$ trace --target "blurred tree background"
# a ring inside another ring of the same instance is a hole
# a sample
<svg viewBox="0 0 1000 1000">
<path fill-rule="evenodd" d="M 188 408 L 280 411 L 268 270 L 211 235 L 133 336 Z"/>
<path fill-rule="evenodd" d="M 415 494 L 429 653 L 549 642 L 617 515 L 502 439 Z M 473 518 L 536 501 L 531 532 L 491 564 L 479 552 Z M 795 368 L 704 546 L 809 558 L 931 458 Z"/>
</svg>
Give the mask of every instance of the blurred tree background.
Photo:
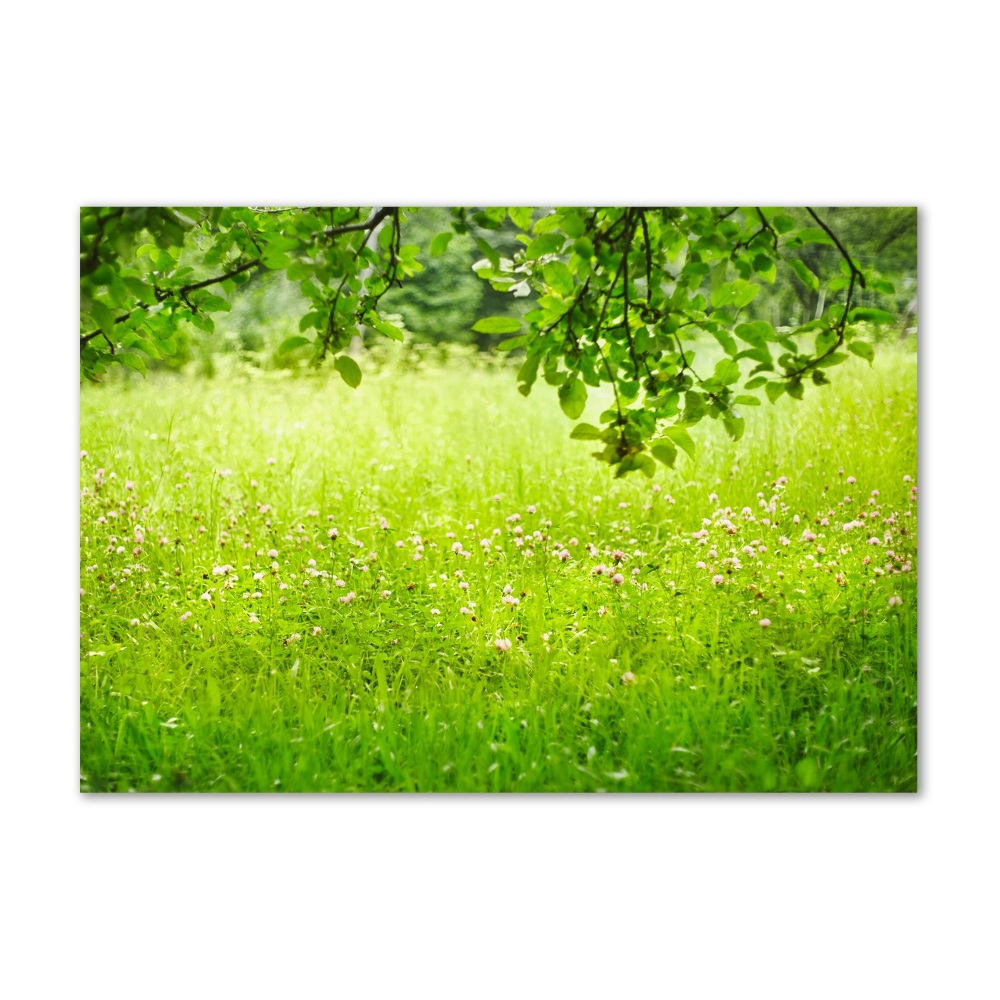
<svg viewBox="0 0 1000 1000">
<path fill-rule="evenodd" d="M 404 345 L 387 345 L 371 331 L 359 330 L 362 341 L 378 350 L 424 352 L 457 344 L 488 352 L 510 335 L 477 333 L 471 329 L 478 319 L 494 316 L 521 317 L 531 308 L 535 293 L 521 297 L 497 291 L 474 274 L 473 265 L 486 256 L 479 241 L 486 237 L 503 256 L 511 256 L 519 246 L 517 228 L 507 219 L 498 228 L 480 213 L 469 212 L 467 233 L 451 231 L 452 213 L 447 207 L 422 207 L 404 217 L 402 243 L 419 245 L 422 270 L 385 294 L 382 311 L 407 332 Z M 187 324 L 176 337 L 175 353 L 148 364 L 148 368 L 177 371 L 190 366 L 204 376 L 213 376 L 220 366 L 259 369 L 304 367 L 310 354 L 308 347 L 279 354 L 277 348 L 284 340 L 299 333 L 298 319 L 310 308 L 297 283 L 288 281 L 284 271 L 259 271 L 232 299 L 232 311 L 218 314 L 211 334 Z M 875 272 L 893 286 L 892 292 L 869 288 L 856 294 L 856 305 L 880 308 L 899 317 L 896 330 L 872 330 L 873 339 L 888 336 L 904 338 L 916 332 L 917 258 L 917 219 L 915 207 L 835 207 L 818 209 L 861 267 Z M 822 313 L 828 290 L 807 273 L 776 285 L 766 285 L 745 311 L 748 318 L 766 320 L 777 328 L 799 325 Z M 813 274 L 830 275 L 839 265 L 838 250 L 824 244 L 809 244 L 799 254 Z M 791 210 L 797 221 L 806 224 L 806 210 Z M 432 248 L 432 242 L 444 232 L 452 235 Z M 537 209 L 534 216 L 545 215 L 546 209 Z M 191 263 L 197 263 L 197 254 L 191 251 Z"/>
</svg>

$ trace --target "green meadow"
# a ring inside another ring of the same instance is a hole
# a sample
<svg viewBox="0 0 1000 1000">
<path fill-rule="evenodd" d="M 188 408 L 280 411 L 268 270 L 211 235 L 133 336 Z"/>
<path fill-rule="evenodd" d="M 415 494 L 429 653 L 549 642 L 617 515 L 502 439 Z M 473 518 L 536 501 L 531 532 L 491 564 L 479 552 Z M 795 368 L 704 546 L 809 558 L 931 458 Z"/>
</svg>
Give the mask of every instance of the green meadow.
<svg viewBox="0 0 1000 1000">
<path fill-rule="evenodd" d="M 692 428 L 693 452 L 680 451 L 675 468 L 615 479 L 587 441 L 574 441 L 553 389 L 541 383 L 523 399 L 506 361 L 430 352 L 386 362 L 363 356 L 361 387 L 351 391 L 334 372 L 230 372 L 213 378 L 131 378 L 81 388 L 80 781 L 85 791 L 723 791 L 915 791 L 917 787 L 917 419 L 915 354 L 883 346 L 872 366 L 854 356 L 804 399 L 745 408 L 746 435 L 735 444 L 709 419 Z M 583 419 L 596 422 L 603 403 L 595 391 Z"/>
</svg>

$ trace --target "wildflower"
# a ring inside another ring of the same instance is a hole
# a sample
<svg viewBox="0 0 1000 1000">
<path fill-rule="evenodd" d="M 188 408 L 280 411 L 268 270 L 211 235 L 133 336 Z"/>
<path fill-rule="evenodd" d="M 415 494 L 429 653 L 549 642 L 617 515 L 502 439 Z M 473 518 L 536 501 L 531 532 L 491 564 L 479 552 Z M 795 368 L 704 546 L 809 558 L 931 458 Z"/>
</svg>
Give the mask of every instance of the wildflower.
<svg viewBox="0 0 1000 1000">
<path fill-rule="evenodd" d="M 899 595 L 894 595 L 889 598 L 888 603 L 889 607 L 897 606 L 902 604 L 902 599 Z"/>
<path fill-rule="evenodd" d="M 460 607 L 460 614 L 467 615 L 472 615 L 472 610 L 464 606 Z"/>
<path fill-rule="evenodd" d="M 624 685 L 629 685 L 635 683 L 636 678 L 633 672 L 629 671 L 625 671 L 621 676 L 621 683 Z"/>
<path fill-rule="evenodd" d="M 251 612 L 248 617 L 248 623 L 259 623 L 259 619 L 256 613 Z"/>
<path fill-rule="evenodd" d="M 504 586 L 503 590 L 503 594 L 507 595 L 512 593 L 513 587 L 509 584 Z"/>
<path fill-rule="evenodd" d="M 339 531 L 335 528 L 330 528 L 327 533 L 328 537 L 332 540 L 336 540 L 339 536 Z"/>
<path fill-rule="evenodd" d="M 880 539 L 876 535 L 868 539 L 868 545 L 880 545 L 881 543 Z"/>
<path fill-rule="evenodd" d="M 854 484 L 856 481 L 855 477 L 851 476 L 848 476 L 846 480 L 847 485 L 848 484 Z"/>
<path fill-rule="evenodd" d="M 211 592 L 208 591 L 200 595 L 200 599 L 207 601 L 211 601 Z"/>
<path fill-rule="evenodd" d="M 130 625 L 134 627 L 134 626 L 138 626 L 142 623 L 140 623 L 140 619 L 136 618 L 132 618 L 130 622 Z"/>
<path fill-rule="evenodd" d="M 512 643 L 510 639 L 497 638 L 494 643 L 495 649 L 500 652 L 505 652 L 510 650 L 512 646 Z"/>
<path fill-rule="evenodd" d="M 350 604 L 354 600 L 356 596 L 354 592 L 350 592 L 345 595 L 340 596 L 338 599 L 339 603 L 344 604 Z"/>
<path fill-rule="evenodd" d="M 266 461 L 266 464 L 270 466 L 270 465 L 274 465 L 276 463 L 276 459 L 273 457 L 268 457 Z"/>
<path fill-rule="evenodd" d="M 469 589 L 469 583 L 463 580 L 459 582 L 459 589 L 466 591 Z"/>
<path fill-rule="evenodd" d="M 605 606 L 601 605 L 598 610 L 599 617 L 603 617 L 608 612 Z"/>
<path fill-rule="evenodd" d="M 180 615 L 179 622 L 183 622 L 192 616 L 192 612 L 188 611 Z"/>
<path fill-rule="evenodd" d="M 533 505 L 528 505 L 526 509 L 527 513 L 531 514 L 535 514 L 536 512 L 536 507 Z"/>
<path fill-rule="evenodd" d="M 312 630 L 312 635 L 315 636 L 322 634 L 322 627 L 318 626 L 314 626 Z"/>
<path fill-rule="evenodd" d="M 502 603 L 509 606 L 519 606 L 519 598 L 513 596 L 509 594 L 505 594 L 502 599 Z"/>
<path fill-rule="evenodd" d="M 435 608 L 431 608 L 430 610 L 430 614 L 433 615 L 440 615 L 441 613 L 439 609 Z"/>
<path fill-rule="evenodd" d="M 135 487 L 133 482 L 130 480 L 126 480 L 125 485 L 125 489 L 128 491 L 134 491 Z"/>
<path fill-rule="evenodd" d="M 383 516 L 380 520 L 380 528 L 384 530 L 388 530 L 390 526 L 388 520 Z"/>
<path fill-rule="evenodd" d="M 717 586 L 722 584 L 725 582 L 725 578 L 722 574 L 717 574 L 712 577 L 711 583 Z"/>
<path fill-rule="evenodd" d="M 615 573 L 611 578 L 612 584 L 618 585 L 622 585 L 624 582 L 624 576 L 620 573 Z"/>
<path fill-rule="evenodd" d="M 771 626 L 771 621 L 766 618 L 761 618 L 758 623 L 761 628 L 765 628 Z"/>
<path fill-rule="evenodd" d="M 386 589 L 381 591 L 380 596 L 382 600 L 386 600 L 390 597 L 392 592 Z"/>
</svg>

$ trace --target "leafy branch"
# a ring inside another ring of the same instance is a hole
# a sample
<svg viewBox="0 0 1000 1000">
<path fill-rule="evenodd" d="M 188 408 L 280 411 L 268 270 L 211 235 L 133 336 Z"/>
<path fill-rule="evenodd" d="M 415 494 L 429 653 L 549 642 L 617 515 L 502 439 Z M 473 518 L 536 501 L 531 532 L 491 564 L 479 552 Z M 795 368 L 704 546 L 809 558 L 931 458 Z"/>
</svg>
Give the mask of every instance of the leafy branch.
<svg viewBox="0 0 1000 1000">
<path fill-rule="evenodd" d="M 865 277 L 834 232 L 817 214 L 812 208 L 807 207 L 807 211 L 814 220 L 832 241 L 847 264 L 850 274 L 843 310 L 835 328 L 837 337 L 828 349 L 797 368 L 786 372 L 782 378 L 785 382 L 799 379 L 804 374 L 820 365 L 822 361 L 831 356 L 844 342 L 848 317 L 850 312 L 852 299 L 856 283 L 865 289 L 866 285 Z"/>
</svg>

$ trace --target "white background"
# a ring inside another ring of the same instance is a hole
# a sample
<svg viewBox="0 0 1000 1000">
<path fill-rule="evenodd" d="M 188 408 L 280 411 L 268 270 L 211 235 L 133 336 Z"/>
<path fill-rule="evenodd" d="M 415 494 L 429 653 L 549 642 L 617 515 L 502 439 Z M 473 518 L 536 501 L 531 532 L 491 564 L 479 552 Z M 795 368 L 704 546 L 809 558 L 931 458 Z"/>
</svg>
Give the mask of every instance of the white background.
<svg viewBox="0 0 1000 1000">
<path fill-rule="evenodd" d="M 365 4 L 356 8 L 188 3 L 19 7 L 6 15 L 4 63 L 3 390 L 2 566 L 3 630 L 0 783 L 4 788 L 1 984 L 12 997 L 568 996 L 810 997 L 983 996 L 996 978 L 996 763 L 999 659 L 996 646 L 997 274 L 995 23 L 964 1 L 926 15 L 920 6 L 848 1 L 832 7 L 785 3 L 641 4 Z M 77 218 L 80 204 L 916 204 L 920 211 L 920 754 L 920 794 L 905 796 L 598 796 L 481 797 L 83 796 L 78 794 L 78 517 Z"/>
</svg>

